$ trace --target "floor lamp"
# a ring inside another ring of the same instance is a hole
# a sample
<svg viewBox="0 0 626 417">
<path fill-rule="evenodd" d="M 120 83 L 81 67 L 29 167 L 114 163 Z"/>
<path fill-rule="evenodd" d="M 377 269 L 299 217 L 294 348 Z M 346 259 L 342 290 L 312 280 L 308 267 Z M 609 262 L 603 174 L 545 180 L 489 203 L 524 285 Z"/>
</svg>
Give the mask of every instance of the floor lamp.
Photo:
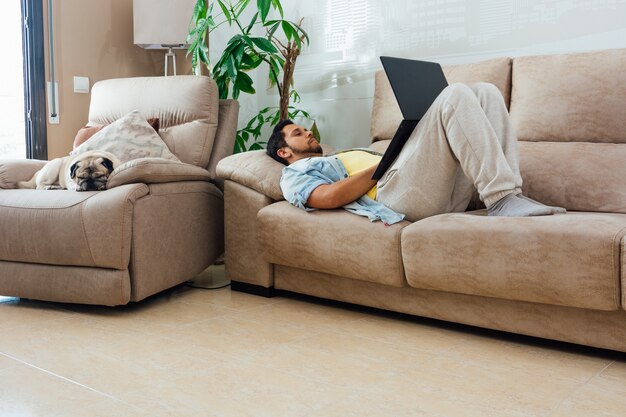
<svg viewBox="0 0 626 417">
<path fill-rule="evenodd" d="M 173 75 L 177 75 L 176 66 L 176 58 L 173 49 L 187 49 L 186 41 L 190 21 L 192 16 L 196 0 L 133 0 L 133 14 L 134 44 L 146 49 L 165 49 L 164 75 L 168 77 L 168 64 L 171 59 Z"/>
</svg>

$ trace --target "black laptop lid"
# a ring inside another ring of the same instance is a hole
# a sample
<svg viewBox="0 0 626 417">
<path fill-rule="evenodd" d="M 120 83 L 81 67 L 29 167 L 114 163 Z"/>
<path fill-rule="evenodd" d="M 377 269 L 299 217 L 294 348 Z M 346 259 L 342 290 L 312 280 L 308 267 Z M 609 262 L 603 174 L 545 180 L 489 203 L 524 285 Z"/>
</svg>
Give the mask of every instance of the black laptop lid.
<svg viewBox="0 0 626 417">
<path fill-rule="evenodd" d="M 421 61 L 391 57 L 381 56 L 381 61 L 405 120 L 420 120 L 437 97 L 448 84 L 444 75 L 441 67 L 439 63 Z"/>
</svg>

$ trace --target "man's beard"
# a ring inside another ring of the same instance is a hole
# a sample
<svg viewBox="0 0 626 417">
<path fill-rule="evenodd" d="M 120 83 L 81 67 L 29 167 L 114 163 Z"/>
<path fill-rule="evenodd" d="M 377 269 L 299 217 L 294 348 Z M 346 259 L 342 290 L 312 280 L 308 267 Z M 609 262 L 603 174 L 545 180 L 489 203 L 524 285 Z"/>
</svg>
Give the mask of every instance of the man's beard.
<svg viewBox="0 0 626 417">
<path fill-rule="evenodd" d="M 301 155 L 307 155 L 311 154 L 316 155 L 320 155 L 320 157 L 323 153 L 323 150 L 320 144 L 315 140 L 314 140 L 312 144 L 307 148 L 301 149 L 297 149 L 291 148 L 294 153 Z"/>
</svg>

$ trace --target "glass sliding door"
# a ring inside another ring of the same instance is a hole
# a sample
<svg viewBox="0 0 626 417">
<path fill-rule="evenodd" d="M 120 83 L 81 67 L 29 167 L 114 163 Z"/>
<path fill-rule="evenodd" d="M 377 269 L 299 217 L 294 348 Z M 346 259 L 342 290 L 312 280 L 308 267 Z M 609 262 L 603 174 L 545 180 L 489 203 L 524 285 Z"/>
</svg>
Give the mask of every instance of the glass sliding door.
<svg viewBox="0 0 626 417">
<path fill-rule="evenodd" d="M 46 110 L 44 37 L 43 12 L 43 0 L 21 0 L 21 18 L 23 62 L 23 79 L 24 91 L 23 100 L 26 151 L 25 157 L 35 159 L 47 160 Z M 18 3 L 14 0 L 8 2 L 3 0 L 0 4 L 9 3 Z"/>
</svg>

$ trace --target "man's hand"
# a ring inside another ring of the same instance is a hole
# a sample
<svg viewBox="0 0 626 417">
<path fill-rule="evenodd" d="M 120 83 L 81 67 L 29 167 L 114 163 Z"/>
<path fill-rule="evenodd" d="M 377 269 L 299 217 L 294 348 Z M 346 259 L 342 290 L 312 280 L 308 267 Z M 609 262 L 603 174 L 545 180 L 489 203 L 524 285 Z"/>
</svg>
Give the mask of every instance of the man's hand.
<svg viewBox="0 0 626 417">
<path fill-rule="evenodd" d="M 377 165 L 375 165 L 370 168 L 359 172 L 350 177 L 332 184 L 321 185 L 314 189 L 310 195 L 306 204 L 308 207 L 320 209 L 331 209 L 341 207 L 356 200 L 368 192 L 372 187 L 376 185 L 377 181 L 371 179 Z"/>
</svg>

